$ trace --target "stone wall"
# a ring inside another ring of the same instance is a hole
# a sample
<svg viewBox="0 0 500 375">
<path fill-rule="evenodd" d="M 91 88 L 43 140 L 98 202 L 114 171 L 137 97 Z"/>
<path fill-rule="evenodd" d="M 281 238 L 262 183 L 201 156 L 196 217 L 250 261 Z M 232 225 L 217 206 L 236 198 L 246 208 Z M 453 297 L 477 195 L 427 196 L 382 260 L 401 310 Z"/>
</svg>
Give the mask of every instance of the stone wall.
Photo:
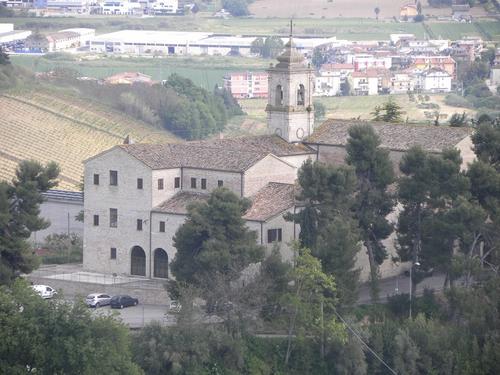
<svg viewBox="0 0 500 375">
<path fill-rule="evenodd" d="M 271 155 L 268 155 L 246 171 L 244 175 L 244 186 L 243 188 L 245 197 L 250 197 L 270 182 L 278 182 L 292 184 L 295 182 L 297 172 L 297 168 L 282 161 L 276 157 Z"/>
</svg>

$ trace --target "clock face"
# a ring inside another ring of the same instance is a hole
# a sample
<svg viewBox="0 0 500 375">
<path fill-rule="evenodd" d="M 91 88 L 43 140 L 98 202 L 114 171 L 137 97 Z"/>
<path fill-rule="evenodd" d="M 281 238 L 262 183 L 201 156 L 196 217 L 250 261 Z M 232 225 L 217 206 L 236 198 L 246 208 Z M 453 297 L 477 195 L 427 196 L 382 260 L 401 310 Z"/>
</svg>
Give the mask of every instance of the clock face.
<svg viewBox="0 0 500 375">
<path fill-rule="evenodd" d="M 298 139 L 302 139 L 304 136 L 304 130 L 302 128 L 298 128 L 296 132 L 296 135 Z"/>
</svg>

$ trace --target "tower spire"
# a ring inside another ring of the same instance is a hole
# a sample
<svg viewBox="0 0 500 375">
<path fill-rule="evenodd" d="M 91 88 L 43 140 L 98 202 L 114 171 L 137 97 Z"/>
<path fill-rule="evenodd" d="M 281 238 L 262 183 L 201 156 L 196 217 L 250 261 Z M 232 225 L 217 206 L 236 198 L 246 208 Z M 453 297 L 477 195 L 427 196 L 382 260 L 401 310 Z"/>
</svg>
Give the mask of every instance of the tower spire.
<svg viewBox="0 0 500 375">
<path fill-rule="evenodd" d="M 293 21 L 294 20 L 290 19 L 290 40 L 293 36 Z"/>
</svg>

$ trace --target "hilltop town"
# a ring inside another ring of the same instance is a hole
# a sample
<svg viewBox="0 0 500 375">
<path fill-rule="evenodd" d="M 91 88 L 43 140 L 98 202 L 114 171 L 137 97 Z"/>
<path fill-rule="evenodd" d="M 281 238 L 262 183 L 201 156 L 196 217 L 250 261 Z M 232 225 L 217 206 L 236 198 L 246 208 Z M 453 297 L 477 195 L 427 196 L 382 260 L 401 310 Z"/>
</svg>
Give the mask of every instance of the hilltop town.
<svg viewBox="0 0 500 375">
<path fill-rule="evenodd" d="M 300 374 L 499 374 L 500 342 L 500 3 L 495 0 L 431 0 L 421 1 L 313 0 L 309 2 L 264 0 L 115 0 L 0 0 L 0 337 L 0 373 L 87 374 Z"/>
</svg>

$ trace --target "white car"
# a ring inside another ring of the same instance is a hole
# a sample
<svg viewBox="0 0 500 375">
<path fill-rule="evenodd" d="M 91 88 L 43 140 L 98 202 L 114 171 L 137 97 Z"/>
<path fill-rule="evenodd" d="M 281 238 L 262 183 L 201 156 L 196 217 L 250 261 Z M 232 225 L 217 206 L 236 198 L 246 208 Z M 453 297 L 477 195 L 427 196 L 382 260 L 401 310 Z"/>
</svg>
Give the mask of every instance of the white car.
<svg viewBox="0 0 500 375">
<path fill-rule="evenodd" d="M 111 296 L 110 296 L 106 294 L 98 293 L 94 293 L 89 295 L 86 297 L 86 302 L 87 306 L 92 307 L 98 308 L 101 306 L 108 305 L 110 304 Z"/>
<path fill-rule="evenodd" d="M 57 293 L 57 291 L 53 288 L 49 286 L 45 285 L 33 285 L 32 287 L 35 292 L 39 294 L 42 298 L 47 299 L 53 298 Z"/>
</svg>

